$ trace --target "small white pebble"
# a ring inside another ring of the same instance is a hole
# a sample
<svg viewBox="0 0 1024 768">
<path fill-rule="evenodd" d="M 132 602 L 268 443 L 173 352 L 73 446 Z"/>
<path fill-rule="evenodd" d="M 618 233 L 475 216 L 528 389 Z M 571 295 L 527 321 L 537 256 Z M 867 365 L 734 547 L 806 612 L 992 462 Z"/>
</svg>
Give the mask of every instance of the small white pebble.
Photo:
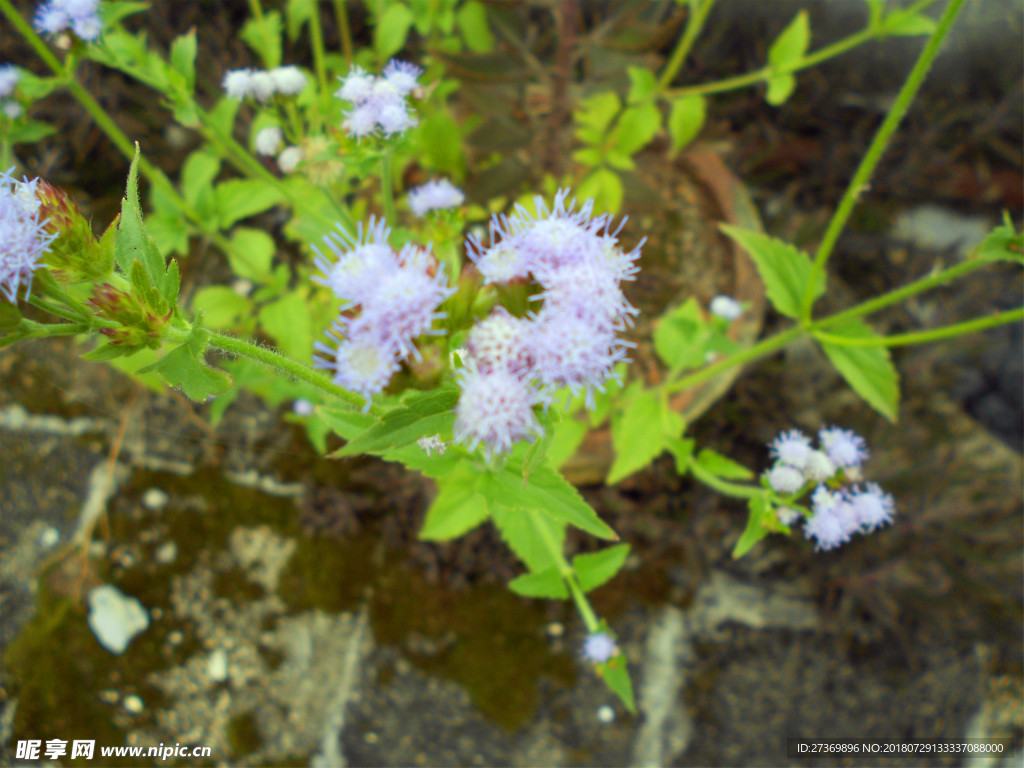
<svg viewBox="0 0 1024 768">
<path fill-rule="evenodd" d="M 144 704 L 141 698 L 136 695 L 129 695 L 124 698 L 123 705 L 126 710 L 134 714 L 140 714 L 144 709 Z"/>
<path fill-rule="evenodd" d="M 565 629 L 564 625 L 559 622 L 552 622 L 546 626 L 547 634 L 552 637 L 560 637 L 564 635 Z"/>
<path fill-rule="evenodd" d="M 218 683 L 227 680 L 229 671 L 228 666 L 229 661 L 227 653 L 223 648 L 217 648 L 210 654 L 207 664 L 207 673 L 211 680 Z"/>
<path fill-rule="evenodd" d="M 150 488 L 143 494 L 142 501 L 144 507 L 152 511 L 158 511 L 166 507 L 170 499 L 169 495 L 163 490 L 156 488 Z"/>
<path fill-rule="evenodd" d="M 60 531 L 52 526 L 48 526 L 42 530 L 39 536 L 39 542 L 40 546 L 46 549 L 50 548 L 57 544 L 60 539 Z"/>
<path fill-rule="evenodd" d="M 615 714 L 614 710 L 611 706 L 605 705 L 598 709 L 597 714 L 597 719 L 602 723 L 608 724 L 615 720 Z"/>
<path fill-rule="evenodd" d="M 177 556 L 177 546 L 175 541 L 168 541 L 161 545 L 155 552 L 155 559 L 159 564 L 166 565 L 174 562 Z"/>
<path fill-rule="evenodd" d="M 173 646 L 180 645 L 184 640 L 184 634 L 180 631 L 176 630 L 169 633 L 167 639 L 168 643 Z"/>
</svg>

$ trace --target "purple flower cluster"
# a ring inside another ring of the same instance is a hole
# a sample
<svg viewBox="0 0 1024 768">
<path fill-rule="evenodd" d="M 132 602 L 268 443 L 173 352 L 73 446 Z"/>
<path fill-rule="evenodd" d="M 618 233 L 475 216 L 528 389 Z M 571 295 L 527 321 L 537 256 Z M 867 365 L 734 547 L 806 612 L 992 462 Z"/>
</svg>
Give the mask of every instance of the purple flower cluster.
<svg viewBox="0 0 1024 768">
<path fill-rule="evenodd" d="M 382 392 L 402 361 L 410 356 L 420 359 L 412 340 L 430 331 L 434 320 L 445 316 L 436 310 L 455 290 L 449 287 L 442 271 L 429 251 L 410 244 L 395 252 L 388 243 L 390 231 L 383 219 L 375 222 L 373 218 L 365 231 L 361 225 L 355 238 L 347 234 L 323 237 L 333 258 L 328 258 L 313 244 L 318 257 L 315 262 L 324 275 L 316 281 L 329 287 L 342 302 L 340 317 L 329 331 L 337 342 L 336 350 L 319 341 L 315 347 L 326 356 L 315 361 L 316 366 L 330 371 L 338 385 L 365 395 L 368 409 L 372 395 Z"/>
<path fill-rule="evenodd" d="M 289 65 L 266 71 L 254 70 L 249 68 L 227 71 L 223 81 L 223 86 L 228 96 L 232 98 L 242 99 L 252 97 L 261 102 L 267 101 L 277 94 L 286 95 L 295 95 L 302 91 L 306 83 L 306 76 L 297 66 Z"/>
<path fill-rule="evenodd" d="M 817 486 L 811 497 L 812 517 L 805 522 L 805 536 L 816 541 L 816 550 L 829 550 L 847 542 L 854 533 L 869 533 L 890 522 L 894 513 L 893 497 L 885 492 L 875 483 L 867 483 L 863 488 L 855 484 L 861 479 L 861 466 L 869 454 L 864 439 L 852 432 L 835 427 L 824 427 L 818 433 L 819 449 L 815 449 L 810 438 L 796 429 L 781 433 L 769 446 L 776 463 L 766 474 L 768 485 L 779 494 L 795 494 L 812 486 Z M 780 520 L 788 526 L 798 520 L 791 509 L 785 508 L 785 520 L 780 509 Z M 843 483 L 854 483 L 846 487 L 838 487 Z"/>
<path fill-rule="evenodd" d="M 519 205 L 512 216 L 495 216 L 490 223 L 490 245 L 486 247 L 471 235 L 466 250 L 488 284 L 533 279 L 543 289 L 532 298 L 543 303 L 540 310 L 516 319 L 500 308 L 471 331 L 467 343 L 469 361 L 461 377 L 463 393 L 457 409 L 456 438 L 473 446 L 482 441 L 488 453 L 508 451 L 515 440 L 542 432 L 531 409 L 534 404 L 549 402 L 551 393 L 562 386 L 586 395 L 587 407 L 593 407 L 593 390 L 603 390 L 604 382 L 616 377 L 615 364 L 625 361 L 630 342 L 618 338 L 618 332 L 628 326 L 636 312 L 621 292 L 620 281 L 634 278 L 641 243 L 627 254 L 618 247 L 618 229 L 612 231 L 610 215 L 594 216 L 592 199 L 575 211 L 575 200 L 568 200 L 569 189 L 559 190 L 550 211 L 538 196 L 535 216 Z M 484 413 L 482 403 L 507 402 L 517 404 L 503 413 Z"/>
<path fill-rule="evenodd" d="M 37 179 L 18 181 L 11 176 L 12 169 L 0 174 L 0 292 L 12 303 L 16 301 L 19 288 L 24 284 L 27 297 L 31 289 L 32 276 L 41 258 L 49 249 L 50 243 L 57 237 L 57 233 L 47 233 L 45 221 L 40 221 L 40 211 L 41 203 L 36 196 Z"/>
<path fill-rule="evenodd" d="M 353 67 L 334 96 L 353 104 L 352 109 L 346 113 L 342 126 L 352 138 L 361 139 L 379 130 L 386 136 L 401 134 L 419 122 L 409 109 L 407 98 L 418 86 L 417 80 L 424 70 L 413 64 L 393 59 L 384 68 L 380 77 L 375 76 L 358 66 Z"/>
<path fill-rule="evenodd" d="M 446 179 L 432 180 L 409 191 L 408 200 L 411 209 L 416 216 L 422 217 L 432 210 L 448 209 L 461 205 L 466 200 L 463 192 Z"/>
<path fill-rule="evenodd" d="M 36 30 L 43 34 L 56 35 L 70 28 L 76 36 L 85 41 L 95 41 L 102 33 L 102 23 L 98 12 L 100 0 L 48 0 L 37 8 L 34 23 Z"/>
</svg>

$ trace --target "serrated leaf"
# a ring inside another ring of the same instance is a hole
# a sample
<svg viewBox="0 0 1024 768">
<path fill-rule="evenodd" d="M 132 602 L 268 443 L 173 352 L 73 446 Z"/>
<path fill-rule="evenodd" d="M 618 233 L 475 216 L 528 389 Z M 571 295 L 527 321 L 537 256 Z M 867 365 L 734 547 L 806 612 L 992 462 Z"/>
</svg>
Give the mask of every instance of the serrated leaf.
<svg viewBox="0 0 1024 768">
<path fill-rule="evenodd" d="M 281 192 L 262 181 L 254 180 L 230 180 L 216 186 L 215 193 L 221 229 L 229 229 L 236 221 L 262 212 L 282 202 L 284 197 Z"/>
<path fill-rule="evenodd" d="M 645 389 L 637 383 L 623 397 L 623 408 L 612 417 L 612 440 L 615 453 L 615 458 L 606 480 L 607 484 L 612 485 L 646 466 L 665 449 L 667 438 L 678 436 L 685 427 L 684 419 L 669 407 L 667 400 L 657 389 Z"/>
<path fill-rule="evenodd" d="M 504 493 L 488 479 L 479 489 L 485 498 L 494 523 L 504 541 L 532 572 L 541 572 L 549 568 L 557 567 L 557 562 L 544 538 L 549 537 L 560 551 L 564 546 L 566 524 L 553 519 L 541 511 L 524 509 L 517 506 L 511 506 L 505 503 Z M 545 536 L 538 532 L 540 526 L 546 530 Z"/>
<path fill-rule="evenodd" d="M 475 53 L 486 53 L 492 51 L 494 47 L 494 40 L 488 25 L 486 10 L 482 3 L 473 0 L 469 0 L 461 5 L 455 15 L 461 32 L 468 48 Z"/>
<path fill-rule="evenodd" d="M 608 525 L 601 520 L 593 509 L 579 494 L 575 487 L 550 466 L 539 465 L 524 484 L 522 477 L 521 468 L 511 461 L 504 470 L 491 473 L 491 486 L 501 494 L 502 503 L 526 510 L 540 510 L 555 520 L 570 524 L 599 538 L 616 541 L 618 537 Z"/>
<path fill-rule="evenodd" d="M 644 67 L 637 67 L 631 66 L 627 68 L 627 73 L 631 83 L 627 101 L 630 104 L 636 104 L 649 99 L 657 92 L 657 80 L 653 72 Z"/>
<path fill-rule="evenodd" d="M 488 509 L 485 499 L 476 489 L 478 475 L 473 468 L 463 464 L 456 472 L 438 481 L 438 493 L 428 510 L 423 527 L 419 534 L 421 540 L 445 541 L 457 538 L 481 524 L 488 516 Z"/>
<path fill-rule="evenodd" d="M 749 515 L 746 527 L 734 547 L 731 557 L 738 559 L 748 552 L 752 547 L 768 535 L 771 531 L 765 524 L 766 515 L 773 514 L 770 505 L 765 495 L 751 498 L 748 502 Z"/>
<path fill-rule="evenodd" d="M 98 346 L 94 349 L 80 356 L 82 359 L 92 361 L 105 361 L 110 360 L 124 356 L 130 352 L 135 351 L 131 348 L 123 345 L 118 345 L 106 343 Z"/>
<path fill-rule="evenodd" d="M 390 57 L 404 47 L 410 28 L 413 22 L 413 15 L 407 6 L 401 3 L 394 3 L 387 8 L 383 15 L 379 17 L 373 34 L 374 48 L 380 57 L 385 59 Z"/>
<path fill-rule="evenodd" d="M 547 451 L 547 461 L 549 465 L 557 469 L 575 454 L 585 438 L 589 427 L 585 422 L 570 416 L 565 418 L 552 428 L 552 440 Z"/>
<path fill-rule="evenodd" d="M 581 589 L 586 593 L 591 591 L 603 585 L 616 575 L 625 563 L 631 546 L 627 544 L 620 544 L 597 552 L 578 555 L 573 558 L 573 567 L 576 572 Z"/>
<path fill-rule="evenodd" d="M 892 422 L 897 420 L 899 393 L 898 373 L 892 363 L 889 350 L 883 345 L 863 346 L 851 346 L 821 341 L 822 347 L 835 367 L 855 392 L 880 413 Z M 880 337 L 871 327 L 858 319 L 852 319 L 828 328 L 829 335 L 860 339 Z"/>
<path fill-rule="evenodd" d="M 809 257 L 791 245 L 775 239 L 759 232 L 721 224 L 719 228 L 749 253 L 765 285 L 767 296 L 777 311 L 790 318 L 799 319 L 800 307 L 807 286 L 813 279 L 812 301 L 822 295 L 825 289 L 825 275 L 816 272 Z"/>
<path fill-rule="evenodd" d="M 189 399 L 198 402 L 204 402 L 210 395 L 215 396 L 227 391 L 232 385 L 232 378 L 225 372 L 209 367 L 203 359 L 206 343 L 206 334 L 197 325 L 184 343 L 168 353 L 156 363 L 140 369 L 135 373 L 142 374 L 153 371 L 159 373 L 162 379 L 171 387 L 180 387 Z"/>
<path fill-rule="evenodd" d="M 706 100 L 704 96 L 697 94 L 674 99 L 670 109 L 667 126 L 671 142 L 671 154 L 675 155 L 697 137 L 706 119 Z"/>
<path fill-rule="evenodd" d="M 353 440 L 376 423 L 376 418 L 369 414 L 354 410 L 321 406 L 316 411 L 317 415 L 323 420 L 332 431 L 347 441 Z"/>
<path fill-rule="evenodd" d="M 170 54 L 170 63 L 173 69 L 182 77 L 186 91 L 190 96 L 194 90 L 195 78 L 195 60 L 197 48 L 196 32 L 193 27 L 187 34 L 177 37 L 172 44 Z"/>
<path fill-rule="evenodd" d="M 163 296 L 168 302 L 170 307 L 176 306 L 180 288 L 180 269 L 177 260 L 172 258 L 168 260 L 167 266 L 161 286 L 160 291 Z"/>
<path fill-rule="evenodd" d="M 612 134 L 612 144 L 619 151 L 626 155 L 632 156 L 650 142 L 660 132 L 662 115 L 656 104 L 649 101 L 628 107 L 621 115 Z"/>
<path fill-rule="evenodd" d="M 137 143 L 135 155 L 130 167 L 125 197 L 122 201 L 121 213 L 117 231 L 114 237 L 114 248 L 115 260 L 124 274 L 130 274 L 132 262 L 138 260 L 158 288 L 163 284 L 165 276 L 165 262 L 155 243 L 145 230 L 138 193 L 138 179 L 139 149 Z"/>
<path fill-rule="evenodd" d="M 605 132 L 621 108 L 620 98 L 613 92 L 607 91 L 595 94 L 584 99 L 579 103 L 579 107 L 574 113 L 574 119 L 577 125 L 576 134 L 581 141 L 588 144 L 600 144 Z"/>
<path fill-rule="evenodd" d="M 520 596 L 538 599 L 568 599 L 570 595 L 567 587 L 557 568 L 551 567 L 542 571 L 523 574 L 510 581 L 508 585 L 509 589 Z"/>
<path fill-rule="evenodd" d="M 422 438 L 442 433 L 450 433 L 454 422 L 454 408 L 458 401 L 460 391 L 454 386 L 446 386 L 435 390 L 412 393 L 401 406 L 387 413 L 380 421 L 335 454 L 340 457 L 379 452 L 405 446 Z"/>
<path fill-rule="evenodd" d="M 317 13 L 317 0 L 288 0 L 285 11 L 286 15 L 286 22 L 287 34 L 290 42 L 295 42 L 302 28 L 310 19 L 313 13 Z"/>
<path fill-rule="evenodd" d="M 749 469 L 729 458 L 710 449 L 706 448 L 700 451 L 697 457 L 697 463 L 704 469 L 718 477 L 726 479 L 748 480 L 754 478 L 754 473 Z"/>
</svg>

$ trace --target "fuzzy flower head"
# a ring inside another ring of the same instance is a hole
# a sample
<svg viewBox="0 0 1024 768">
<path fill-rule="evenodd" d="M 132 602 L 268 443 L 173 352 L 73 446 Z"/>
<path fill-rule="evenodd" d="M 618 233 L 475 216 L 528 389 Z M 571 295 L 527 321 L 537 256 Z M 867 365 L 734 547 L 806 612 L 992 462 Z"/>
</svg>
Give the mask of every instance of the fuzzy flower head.
<svg viewBox="0 0 1024 768">
<path fill-rule="evenodd" d="M 893 496 L 884 492 L 877 483 L 867 483 L 864 489 L 854 491 L 850 498 L 850 504 L 854 515 L 863 532 L 870 533 L 885 525 L 890 524 L 895 511 Z"/>
<path fill-rule="evenodd" d="M 222 84 L 229 98 L 242 99 L 251 94 L 252 84 L 253 70 L 246 68 L 228 71 L 225 76 Z"/>
<path fill-rule="evenodd" d="M 767 473 L 767 479 L 771 488 L 778 493 L 789 494 L 795 493 L 801 489 L 805 483 L 805 479 L 802 472 L 791 466 L 782 463 L 778 463 Z"/>
<path fill-rule="evenodd" d="M 49 0 L 38 7 L 34 20 L 34 25 L 37 31 L 50 35 L 57 35 L 69 29 L 79 38 L 86 41 L 95 41 L 102 33 L 102 24 L 98 12 L 100 0 Z"/>
<path fill-rule="evenodd" d="M 282 172 L 287 174 L 293 172 L 303 160 L 305 156 L 304 152 L 300 147 L 294 146 L 290 146 L 283 149 L 277 158 L 278 165 Z"/>
<path fill-rule="evenodd" d="M 858 525 L 849 501 L 844 492 L 833 492 L 820 485 L 812 496 L 813 516 L 805 522 L 805 537 L 816 540 L 816 551 L 828 551 L 834 549 L 847 542 L 857 529 Z"/>
<path fill-rule="evenodd" d="M 6 98 L 12 95 L 17 84 L 20 78 L 20 72 L 14 65 L 10 64 L 0 65 L 0 99 Z"/>
<path fill-rule="evenodd" d="M 359 139 L 372 135 L 378 131 L 387 137 L 403 133 L 419 123 L 409 106 L 406 98 L 417 86 L 417 79 L 422 73 L 421 69 L 412 64 L 392 59 L 385 67 L 382 77 L 375 77 L 356 65 L 343 80 L 335 96 L 352 104 L 352 108 L 345 114 L 342 126 L 351 137 Z"/>
<path fill-rule="evenodd" d="M 257 134 L 254 140 L 254 146 L 257 153 L 266 156 L 271 156 L 276 154 L 283 141 L 283 133 L 280 127 L 275 126 L 272 126 L 261 129 Z"/>
<path fill-rule="evenodd" d="M 744 311 L 742 304 L 732 297 L 725 295 L 718 295 L 713 298 L 709 305 L 709 310 L 711 314 L 729 321 L 737 320 L 742 315 Z"/>
<path fill-rule="evenodd" d="M 333 326 L 331 333 L 340 343 L 332 361 L 330 348 L 321 343 L 316 348 L 326 356 L 317 364 L 333 371 L 336 384 L 366 395 L 368 408 L 370 397 L 383 391 L 399 364 L 410 355 L 419 358 L 419 353 L 413 342 L 420 335 L 437 333 L 430 328 L 436 320 L 445 316 L 437 308 L 454 292 L 429 251 L 408 244 L 397 254 L 388 243 L 390 232 L 384 221 L 371 220 L 367 229 L 360 226 L 356 235 L 324 236 L 324 242 L 332 257 L 327 257 L 314 245 L 318 257 L 315 262 L 324 275 L 315 279 L 332 290 L 341 301 L 343 314 Z"/>
<path fill-rule="evenodd" d="M 460 398 L 456 407 L 454 434 L 456 442 L 467 444 L 469 450 L 473 452 L 482 442 L 488 461 L 493 455 L 509 452 L 515 442 L 544 434 L 534 412 L 534 406 L 542 401 L 541 395 L 520 378 L 502 370 L 491 370 L 486 374 L 470 366 L 459 371 Z"/>
<path fill-rule="evenodd" d="M 839 468 L 858 468 L 869 455 L 864 439 L 849 430 L 844 430 L 837 427 L 827 427 L 819 430 L 819 442 L 830 459 Z"/>
<path fill-rule="evenodd" d="M 802 470 L 806 465 L 812 452 L 811 439 L 798 430 L 794 429 L 781 433 L 769 446 L 771 455 L 783 463 Z"/>
<path fill-rule="evenodd" d="M 833 477 L 837 471 L 835 465 L 829 457 L 823 451 L 813 450 L 808 454 L 806 462 L 803 468 L 804 475 L 813 482 L 822 483 Z"/>
<path fill-rule="evenodd" d="M 409 191 L 408 200 L 411 209 L 416 216 L 422 217 L 432 210 L 439 210 L 452 208 L 462 205 L 465 200 L 465 194 L 446 179 L 432 180 Z"/>
<path fill-rule="evenodd" d="M 499 306 L 484 320 L 477 323 L 471 331 L 466 341 L 466 348 L 477 368 L 484 373 L 494 370 L 500 370 L 516 376 L 525 376 L 532 365 L 531 346 L 531 322 L 515 317 Z"/>
<path fill-rule="evenodd" d="M 290 65 L 271 69 L 268 74 L 274 86 L 275 92 L 285 95 L 295 95 L 301 92 L 305 86 L 306 82 L 306 75 L 296 66 Z"/>
<path fill-rule="evenodd" d="M 24 284 L 26 295 L 30 292 L 32 277 L 43 255 L 47 252 L 57 233 L 47 233 L 46 221 L 41 221 L 40 210 L 41 204 L 34 193 L 39 179 L 18 181 L 10 175 L 12 169 L 0 174 L 0 291 L 11 303 L 15 302 L 20 287 Z"/>
<path fill-rule="evenodd" d="M 618 653 L 618 648 L 612 637 L 604 632 L 597 632 L 588 636 L 583 644 L 583 655 L 586 660 L 596 664 L 606 663 Z"/>
</svg>

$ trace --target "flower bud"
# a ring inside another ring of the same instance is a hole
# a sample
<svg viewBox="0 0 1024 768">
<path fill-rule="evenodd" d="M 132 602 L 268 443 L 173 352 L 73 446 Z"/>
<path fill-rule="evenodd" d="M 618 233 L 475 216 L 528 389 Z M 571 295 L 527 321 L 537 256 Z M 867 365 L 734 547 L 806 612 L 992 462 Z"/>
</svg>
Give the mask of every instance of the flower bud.
<svg viewBox="0 0 1024 768">
<path fill-rule="evenodd" d="M 113 238 L 116 227 L 113 223 L 99 240 L 95 237 L 90 224 L 81 214 L 76 203 L 64 191 L 40 179 L 36 186 L 36 197 L 41 202 L 40 217 L 46 220 L 45 229 L 55 237 L 43 262 L 60 282 L 71 283 L 99 281 L 110 275 L 113 269 L 114 257 Z"/>
</svg>

